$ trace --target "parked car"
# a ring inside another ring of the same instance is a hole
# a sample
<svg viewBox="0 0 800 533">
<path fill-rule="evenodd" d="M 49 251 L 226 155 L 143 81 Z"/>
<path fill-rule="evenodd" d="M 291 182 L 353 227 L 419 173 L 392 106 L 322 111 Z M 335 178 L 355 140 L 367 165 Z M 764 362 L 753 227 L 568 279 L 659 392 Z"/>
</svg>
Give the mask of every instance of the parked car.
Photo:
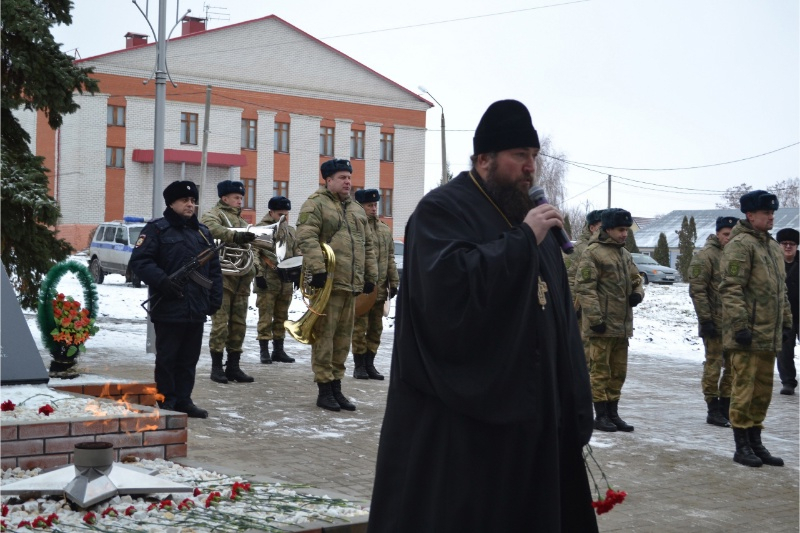
<svg viewBox="0 0 800 533">
<path fill-rule="evenodd" d="M 122 220 L 106 222 L 99 225 L 92 239 L 89 250 L 89 268 L 94 280 L 98 285 L 103 283 L 105 275 L 110 273 L 123 275 L 134 287 L 141 287 L 141 280 L 129 270 L 128 266 L 133 248 L 145 224 L 144 218 L 138 217 L 126 217 Z"/>
<path fill-rule="evenodd" d="M 678 271 L 672 268 L 661 265 L 650 256 L 639 253 L 632 253 L 631 255 L 645 284 L 651 283 L 662 284 L 671 284 L 677 281 L 681 281 L 680 275 Z"/>
<path fill-rule="evenodd" d="M 398 275 L 402 276 L 403 265 L 404 243 L 400 241 L 394 241 L 394 254 L 396 266 L 398 273 Z"/>
</svg>

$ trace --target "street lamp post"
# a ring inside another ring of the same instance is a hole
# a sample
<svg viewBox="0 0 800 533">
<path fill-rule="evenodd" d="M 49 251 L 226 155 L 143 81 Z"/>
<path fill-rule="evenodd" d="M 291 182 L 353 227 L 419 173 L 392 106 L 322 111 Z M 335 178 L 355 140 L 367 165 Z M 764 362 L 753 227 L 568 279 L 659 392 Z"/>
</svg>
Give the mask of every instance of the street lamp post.
<svg viewBox="0 0 800 533">
<path fill-rule="evenodd" d="M 419 90 L 428 95 L 440 106 L 441 112 L 441 135 L 442 167 L 441 185 L 444 185 L 448 180 L 445 133 L 445 117 L 443 107 L 423 86 L 419 86 Z"/>
</svg>

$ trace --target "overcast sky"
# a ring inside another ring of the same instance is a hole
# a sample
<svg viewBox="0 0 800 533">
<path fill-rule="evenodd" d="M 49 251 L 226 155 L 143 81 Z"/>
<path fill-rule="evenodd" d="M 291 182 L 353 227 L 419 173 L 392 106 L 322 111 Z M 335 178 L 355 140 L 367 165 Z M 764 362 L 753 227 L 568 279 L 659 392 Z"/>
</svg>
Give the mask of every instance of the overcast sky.
<svg viewBox="0 0 800 533">
<path fill-rule="evenodd" d="M 528 105 L 540 137 L 550 136 L 554 149 L 573 162 L 567 174 L 567 205 L 605 208 L 608 201 L 607 174 L 612 174 L 611 205 L 629 209 L 634 216 L 649 217 L 676 209 L 713 209 L 724 189 L 744 182 L 758 189 L 800 175 L 800 4 L 795 0 L 497 0 L 490 2 L 467 0 L 380 2 L 371 0 L 310 1 L 208 0 L 210 29 L 274 14 L 414 92 L 422 84 L 445 108 L 447 157 L 455 175 L 468 167 L 474 130 L 487 106 L 498 99 L 515 98 Z M 74 0 L 73 25 L 54 29 L 55 39 L 84 58 L 123 48 L 125 32 L 151 33 L 144 19 L 130 0 Z M 441 176 L 440 107 L 428 110 L 428 140 L 426 148 L 426 184 L 432 188 Z M 202 0 L 181 0 L 180 15 L 190 8 L 193 16 L 205 17 Z M 168 28 L 175 22 L 178 0 L 167 0 Z M 152 25 L 157 28 L 158 0 L 149 1 Z M 688 170 L 641 170 L 691 167 L 717 165 Z"/>
</svg>

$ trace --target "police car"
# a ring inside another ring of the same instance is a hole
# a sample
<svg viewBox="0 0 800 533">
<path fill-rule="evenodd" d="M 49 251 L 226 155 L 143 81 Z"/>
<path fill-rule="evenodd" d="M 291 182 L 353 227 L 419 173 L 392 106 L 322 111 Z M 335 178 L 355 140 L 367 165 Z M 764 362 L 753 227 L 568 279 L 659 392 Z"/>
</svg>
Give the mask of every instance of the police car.
<svg viewBox="0 0 800 533">
<path fill-rule="evenodd" d="M 106 274 L 119 274 L 125 276 L 127 282 L 138 288 L 142 285 L 141 280 L 129 270 L 128 266 L 133 248 L 145 224 L 144 218 L 127 216 L 122 220 L 106 222 L 99 225 L 92 239 L 89 250 L 89 268 L 96 284 L 102 284 Z"/>
</svg>

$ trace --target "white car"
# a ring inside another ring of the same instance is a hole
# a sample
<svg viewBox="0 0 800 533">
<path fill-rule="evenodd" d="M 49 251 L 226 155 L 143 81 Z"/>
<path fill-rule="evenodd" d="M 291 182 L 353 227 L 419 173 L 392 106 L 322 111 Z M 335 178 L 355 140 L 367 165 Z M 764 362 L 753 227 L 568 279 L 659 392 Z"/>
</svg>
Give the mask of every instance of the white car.
<svg viewBox="0 0 800 533">
<path fill-rule="evenodd" d="M 404 243 L 400 241 L 394 241 L 394 256 L 397 270 L 399 276 L 402 276 L 403 265 Z"/>
<path fill-rule="evenodd" d="M 141 287 L 141 280 L 129 270 L 128 266 L 132 251 L 145 224 L 144 218 L 138 217 L 125 217 L 124 220 L 118 221 L 105 222 L 99 225 L 92 239 L 89 250 L 89 268 L 96 284 L 102 284 L 106 274 L 110 273 L 123 275 L 134 287 Z"/>
</svg>

